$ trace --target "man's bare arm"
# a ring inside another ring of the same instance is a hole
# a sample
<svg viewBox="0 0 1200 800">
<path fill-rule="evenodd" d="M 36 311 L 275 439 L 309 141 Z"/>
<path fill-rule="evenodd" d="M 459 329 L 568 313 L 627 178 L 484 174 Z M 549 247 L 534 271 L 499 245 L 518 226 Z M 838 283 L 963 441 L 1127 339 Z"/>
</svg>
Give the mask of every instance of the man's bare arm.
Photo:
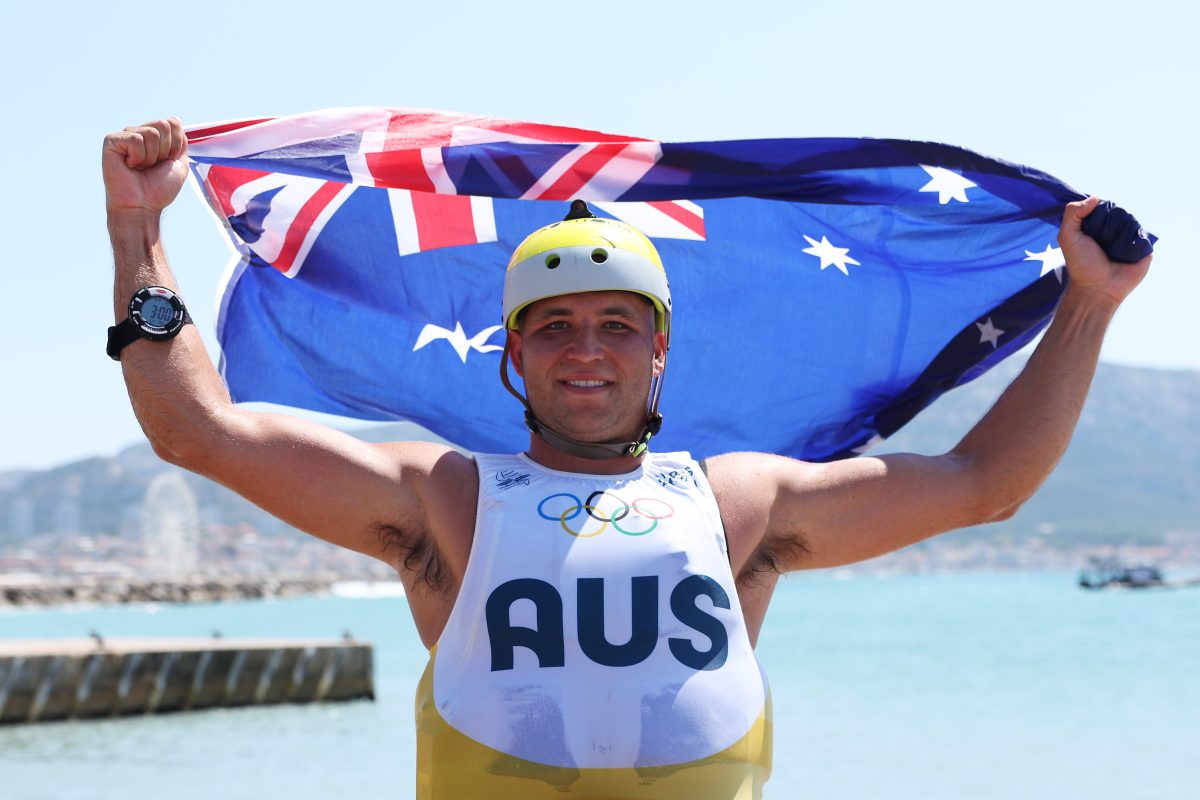
<svg viewBox="0 0 1200 800">
<path fill-rule="evenodd" d="M 1068 205 L 1059 237 L 1071 281 L 1053 321 L 1026 367 L 979 423 L 948 453 L 938 456 L 900 454 L 816 464 L 757 454 L 733 454 L 712 460 L 708 467 L 727 518 L 745 523 L 730 543 L 734 566 L 782 571 L 839 565 L 874 557 L 948 530 L 1010 517 L 1039 487 L 1065 452 L 1083 406 L 1096 366 L 1104 333 L 1118 305 L 1146 274 L 1150 258 L 1136 264 L 1114 264 L 1081 229 L 1082 219 L 1096 206 L 1096 198 Z"/>
<path fill-rule="evenodd" d="M 421 570 L 392 545 L 396 538 L 379 535 L 386 525 L 409 539 L 459 529 L 454 520 L 428 519 L 424 508 L 456 508 L 463 498 L 428 497 L 457 487 L 468 492 L 475 478 L 471 461 L 442 446 L 419 443 L 371 445 L 334 430 L 286 416 L 245 412 L 232 404 L 194 326 L 185 326 L 178 336 L 166 342 L 135 341 L 121 352 L 122 367 L 135 413 L 159 456 L 223 483 L 293 526 L 345 547 L 388 561 L 402 571 Z M 110 233 L 116 262 L 114 305 L 118 321 L 127 316 L 129 298 L 141 287 L 159 285 L 177 290 L 161 240 L 159 220 L 162 209 L 173 201 L 186 177 L 186 140 L 179 120 L 164 120 L 107 136 L 103 156 Z"/>
</svg>

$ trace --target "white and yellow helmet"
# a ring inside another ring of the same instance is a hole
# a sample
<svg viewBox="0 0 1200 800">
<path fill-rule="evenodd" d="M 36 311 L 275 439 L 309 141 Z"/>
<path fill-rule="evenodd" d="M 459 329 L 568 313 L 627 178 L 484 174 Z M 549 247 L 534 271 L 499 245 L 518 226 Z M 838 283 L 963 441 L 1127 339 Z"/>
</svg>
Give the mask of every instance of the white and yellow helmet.
<svg viewBox="0 0 1200 800">
<path fill-rule="evenodd" d="M 631 291 L 647 297 L 654 304 L 656 329 L 670 337 L 671 299 L 667 277 L 657 250 L 644 234 L 618 220 L 594 217 L 583 200 L 575 200 L 566 219 L 534 231 L 518 246 L 509 262 L 503 291 L 503 314 L 505 330 L 517 330 L 521 312 L 529 305 L 541 299 L 574 293 L 598 291 Z"/>
<path fill-rule="evenodd" d="M 509 262 L 503 292 L 503 318 L 505 330 L 519 330 L 521 312 L 534 302 L 551 297 L 592 291 L 629 291 L 645 296 L 654 305 L 656 331 L 663 333 L 668 348 L 670 342 L 671 298 L 666 274 L 657 250 L 645 235 L 621 221 L 594 217 L 583 200 L 574 200 L 565 219 L 534 231 L 518 247 Z M 580 442 L 551 429 L 537 420 L 525 397 L 513 388 L 507 372 L 507 342 L 501 358 L 501 378 L 506 388 L 526 406 L 526 425 L 556 448 L 585 458 L 609 458 L 622 455 L 642 456 L 651 437 L 658 432 L 663 419 L 657 411 L 662 384 L 662 373 L 655 377 L 648 400 L 647 419 L 641 436 L 635 442 Z"/>
</svg>

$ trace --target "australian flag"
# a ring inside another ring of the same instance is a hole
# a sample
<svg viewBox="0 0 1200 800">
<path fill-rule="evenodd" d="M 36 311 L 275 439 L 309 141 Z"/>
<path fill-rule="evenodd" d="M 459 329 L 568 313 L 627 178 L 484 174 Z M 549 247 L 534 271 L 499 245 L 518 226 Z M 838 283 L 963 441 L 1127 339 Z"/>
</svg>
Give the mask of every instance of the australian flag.
<svg viewBox="0 0 1200 800">
<path fill-rule="evenodd" d="M 528 442 L 521 407 L 500 385 L 501 291 L 509 255 L 528 233 L 563 216 L 571 198 L 584 198 L 600 213 L 629 222 L 654 240 L 666 265 L 674 302 L 672 345 L 661 409 L 666 420 L 655 449 L 688 449 L 698 456 L 750 449 L 821 461 L 854 455 L 885 439 L 945 391 L 973 379 L 1024 345 L 1049 322 L 1067 279 L 1055 236 L 1064 204 L 1084 196 L 1047 174 L 943 144 L 881 139 L 786 139 L 671 143 L 571 128 L 441 112 L 371 107 L 223 123 L 188 130 L 192 173 L 238 252 L 223 284 L 218 323 L 222 373 L 235 401 L 265 401 L 369 420 L 411 420 L 472 451 L 516 451 Z"/>
</svg>

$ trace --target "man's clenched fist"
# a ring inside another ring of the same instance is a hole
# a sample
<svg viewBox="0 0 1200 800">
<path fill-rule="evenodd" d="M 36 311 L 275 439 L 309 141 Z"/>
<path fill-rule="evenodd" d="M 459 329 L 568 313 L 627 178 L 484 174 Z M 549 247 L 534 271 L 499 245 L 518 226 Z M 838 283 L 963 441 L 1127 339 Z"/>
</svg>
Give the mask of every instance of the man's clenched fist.
<svg viewBox="0 0 1200 800">
<path fill-rule="evenodd" d="M 187 141 L 181 121 L 174 117 L 127 128 L 104 137 L 102 165 L 109 214 L 138 213 L 157 214 L 174 200 L 187 177 L 186 154 Z"/>
</svg>

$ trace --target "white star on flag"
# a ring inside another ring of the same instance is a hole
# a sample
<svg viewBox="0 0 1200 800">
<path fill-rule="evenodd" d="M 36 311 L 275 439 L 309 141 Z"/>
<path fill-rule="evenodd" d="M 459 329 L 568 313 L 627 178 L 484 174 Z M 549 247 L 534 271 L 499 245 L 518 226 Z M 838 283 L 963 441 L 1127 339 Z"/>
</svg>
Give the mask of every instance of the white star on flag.
<svg viewBox="0 0 1200 800">
<path fill-rule="evenodd" d="M 1041 261 L 1041 269 L 1039 278 L 1045 276 L 1048 272 L 1054 271 L 1059 282 L 1062 283 L 1062 269 L 1065 265 L 1065 259 L 1060 248 L 1055 247 L 1051 244 L 1047 244 L 1046 249 L 1040 253 L 1036 253 L 1026 250 L 1026 256 L 1025 261 Z"/>
<path fill-rule="evenodd" d="M 998 340 L 1001 335 L 1005 333 L 1005 331 L 994 326 L 989 316 L 984 323 L 975 323 L 976 327 L 979 328 L 981 335 L 980 343 L 990 343 L 995 350 L 997 348 Z"/>
<path fill-rule="evenodd" d="M 811 246 L 801 252 L 815 256 L 820 259 L 820 267 L 822 271 L 832 265 L 841 271 L 845 275 L 849 275 L 846 264 L 861 265 L 858 261 L 848 256 L 849 248 L 841 248 L 833 246 L 824 235 L 819 242 L 804 234 L 805 239 Z"/>
<path fill-rule="evenodd" d="M 966 189 L 976 187 L 975 183 L 965 178 L 960 174 L 945 168 L 928 166 L 921 164 L 921 168 L 925 170 L 932 179 L 918 191 L 923 192 L 937 192 L 939 196 L 939 203 L 945 205 L 952 199 L 966 204 L 969 200 L 966 194 Z"/>
</svg>

